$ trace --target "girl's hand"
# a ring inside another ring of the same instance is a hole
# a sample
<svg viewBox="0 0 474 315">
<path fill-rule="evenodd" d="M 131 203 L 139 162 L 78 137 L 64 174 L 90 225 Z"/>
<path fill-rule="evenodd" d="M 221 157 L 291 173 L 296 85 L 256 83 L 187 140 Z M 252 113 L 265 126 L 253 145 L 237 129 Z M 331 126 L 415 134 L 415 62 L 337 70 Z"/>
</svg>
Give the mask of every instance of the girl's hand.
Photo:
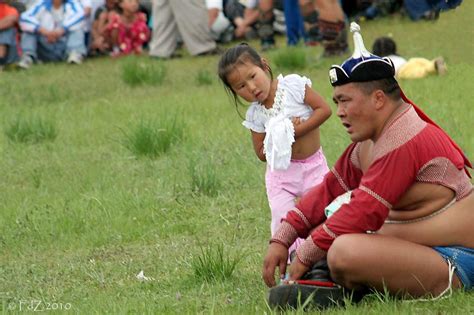
<svg viewBox="0 0 474 315">
<path fill-rule="evenodd" d="M 300 117 L 293 117 L 291 121 L 292 121 L 293 125 L 295 126 L 299 125 L 302 121 L 301 121 Z"/>
<path fill-rule="evenodd" d="M 302 125 L 304 121 L 299 117 L 293 117 L 291 121 L 292 121 L 294 127 L 295 137 L 295 138 L 299 136 L 297 135 L 300 135 L 300 129 L 304 126 Z"/>
</svg>

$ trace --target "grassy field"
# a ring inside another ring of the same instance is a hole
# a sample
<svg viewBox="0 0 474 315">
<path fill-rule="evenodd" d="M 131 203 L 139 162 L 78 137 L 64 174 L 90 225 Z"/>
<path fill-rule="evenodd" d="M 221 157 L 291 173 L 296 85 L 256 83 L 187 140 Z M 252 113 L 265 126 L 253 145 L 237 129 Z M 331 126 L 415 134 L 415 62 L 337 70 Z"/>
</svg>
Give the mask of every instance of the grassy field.
<svg viewBox="0 0 474 315">
<path fill-rule="evenodd" d="M 0 173 L 0 311 L 11 313 L 48 309 L 87 314 L 176 314 L 271 314 L 265 303 L 266 289 L 259 274 L 269 235 L 270 214 L 264 188 L 264 165 L 254 155 L 249 134 L 215 75 L 218 57 L 185 58 L 162 62 L 143 57 L 114 60 L 106 58 L 89 60 L 81 66 L 55 65 L 39 65 L 26 72 L 0 72 Z M 399 53 L 405 56 L 445 57 L 449 73 L 444 77 L 434 76 L 421 80 L 400 82 L 405 93 L 447 131 L 472 159 L 474 155 L 473 124 L 474 20 L 474 3 L 466 0 L 458 9 L 442 14 L 438 22 L 412 22 L 399 16 L 361 24 L 368 48 L 377 36 L 392 33 L 399 45 Z M 474 314 L 474 299 L 470 293 L 456 292 L 451 298 L 435 302 L 408 303 L 394 300 L 385 295 L 368 296 L 361 304 L 327 311 L 331 314 Z M 284 69 L 274 64 L 285 50 L 284 40 L 280 39 L 280 49 L 264 55 L 272 61 L 274 74 L 297 72 L 311 77 L 315 88 L 331 103 L 332 91 L 327 76 L 329 65 L 343 61 L 339 58 L 319 60 L 320 48 L 303 49 L 307 62 L 302 70 Z M 332 165 L 349 141 L 335 114 L 321 129 L 323 148 Z M 140 281 L 136 276 L 141 270 L 148 279 Z"/>
</svg>

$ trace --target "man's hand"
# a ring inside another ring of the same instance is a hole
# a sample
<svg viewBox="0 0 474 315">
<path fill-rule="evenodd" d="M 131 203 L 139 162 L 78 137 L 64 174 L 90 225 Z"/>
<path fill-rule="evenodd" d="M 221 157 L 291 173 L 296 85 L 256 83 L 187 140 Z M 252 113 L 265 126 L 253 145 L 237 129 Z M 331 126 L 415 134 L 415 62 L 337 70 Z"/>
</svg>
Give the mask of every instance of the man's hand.
<svg viewBox="0 0 474 315">
<path fill-rule="evenodd" d="M 289 272 L 290 276 L 289 280 L 297 280 L 301 278 L 305 273 L 309 271 L 310 268 L 305 265 L 296 257 L 292 262 L 290 266 L 290 270 Z"/>
<path fill-rule="evenodd" d="M 280 277 L 284 277 L 286 270 L 287 263 L 288 259 L 288 249 L 284 246 L 278 243 L 273 242 L 269 245 L 267 253 L 264 261 L 262 273 L 262 277 L 265 283 L 268 287 L 272 287 L 276 285 L 275 278 L 275 269 L 279 266 L 279 271 Z"/>
<path fill-rule="evenodd" d="M 39 34 L 45 37 L 46 37 L 48 43 L 54 43 L 58 41 L 60 37 L 62 37 L 65 33 L 64 29 L 60 28 L 49 31 L 45 29 L 41 28 L 39 31 Z"/>
<path fill-rule="evenodd" d="M 62 28 L 57 28 L 59 29 L 55 29 L 51 32 L 51 36 L 53 37 L 54 42 L 58 41 L 65 33 L 65 30 Z"/>
</svg>

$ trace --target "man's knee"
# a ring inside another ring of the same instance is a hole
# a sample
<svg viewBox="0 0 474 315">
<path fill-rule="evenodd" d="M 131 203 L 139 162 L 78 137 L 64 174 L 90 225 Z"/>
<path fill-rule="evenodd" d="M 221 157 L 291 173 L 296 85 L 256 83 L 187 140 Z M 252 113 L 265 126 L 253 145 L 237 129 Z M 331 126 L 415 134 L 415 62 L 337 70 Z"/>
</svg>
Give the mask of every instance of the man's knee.
<svg viewBox="0 0 474 315">
<path fill-rule="evenodd" d="M 358 247 L 358 243 L 355 235 L 342 235 L 336 238 L 329 250 L 327 256 L 328 265 L 331 272 L 331 275 L 336 282 L 340 283 L 344 283 L 348 280 L 348 276 L 353 272 L 354 266 L 356 266 L 358 260 L 360 256 L 360 252 Z"/>
</svg>

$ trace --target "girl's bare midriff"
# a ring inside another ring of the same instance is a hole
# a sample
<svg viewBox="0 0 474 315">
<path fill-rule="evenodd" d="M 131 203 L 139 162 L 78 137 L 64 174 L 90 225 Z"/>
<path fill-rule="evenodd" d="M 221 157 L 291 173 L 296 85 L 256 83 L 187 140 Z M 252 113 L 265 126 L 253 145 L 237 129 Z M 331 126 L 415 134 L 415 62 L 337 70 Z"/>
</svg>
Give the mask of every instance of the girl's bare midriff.
<svg viewBox="0 0 474 315">
<path fill-rule="evenodd" d="M 292 146 L 292 159 L 301 160 L 305 159 L 311 156 L 319 150 L 320 146 L 320 137 L 319 128 L 311 131 L 306 134 L 295 139 L 295 141 Z"/>
</svg>

